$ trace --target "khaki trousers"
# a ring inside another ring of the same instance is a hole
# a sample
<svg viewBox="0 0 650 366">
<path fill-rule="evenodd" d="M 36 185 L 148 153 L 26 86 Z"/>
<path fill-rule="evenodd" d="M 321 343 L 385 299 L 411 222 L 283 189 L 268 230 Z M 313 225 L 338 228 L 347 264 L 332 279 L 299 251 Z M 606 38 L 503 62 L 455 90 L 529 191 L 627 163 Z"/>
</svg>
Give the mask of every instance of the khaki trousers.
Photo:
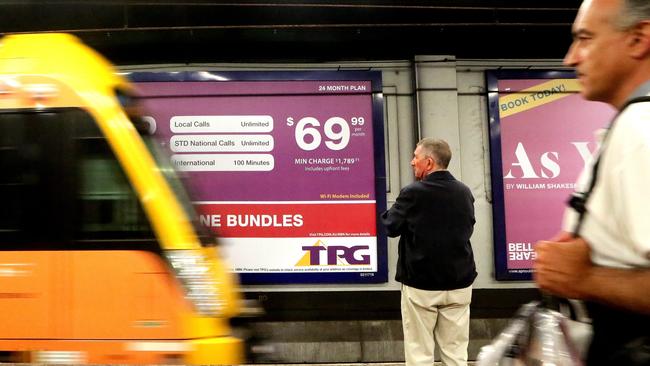
<svg viewBox="0 0 650 366">
<path fill-rule="evenodd" d="M 472 294 L 472 286 L 461 289 L 446 291 L 428 291 L 402 285 L 401 296 L 401 307 L 404 338 L 405 360 L 407 366 L 432 366 L 434 362 L 434 338 L 439 348 L 442 364 L 448 366 L 466 366 L 468 356 L 467 351 L 469 340 L 470 305 Z"/>
</svg>

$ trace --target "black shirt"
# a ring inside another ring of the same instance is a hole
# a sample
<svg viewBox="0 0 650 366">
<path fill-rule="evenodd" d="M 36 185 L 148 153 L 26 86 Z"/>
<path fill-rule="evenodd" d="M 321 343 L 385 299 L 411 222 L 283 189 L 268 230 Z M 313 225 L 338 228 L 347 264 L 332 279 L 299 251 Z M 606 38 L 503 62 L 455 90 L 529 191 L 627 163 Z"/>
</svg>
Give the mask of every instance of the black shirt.
<svg viewBox="0 0 650 366">
<path fill-rule="evenodd" d="M 477 275 L 470 239 L 475 221 L 473 204 L 474 199 L 469 188 L 447 171 L 436 171 L 426 176 L 423 180 L 412 183 L 402 189 L 394 205 L 380 216 L 389 236 L 393 237 L 400 236 L 396 280 L 408 286 L 424 290 L 453 290 L 467 287 L 472 284 Z"/>
</svg>

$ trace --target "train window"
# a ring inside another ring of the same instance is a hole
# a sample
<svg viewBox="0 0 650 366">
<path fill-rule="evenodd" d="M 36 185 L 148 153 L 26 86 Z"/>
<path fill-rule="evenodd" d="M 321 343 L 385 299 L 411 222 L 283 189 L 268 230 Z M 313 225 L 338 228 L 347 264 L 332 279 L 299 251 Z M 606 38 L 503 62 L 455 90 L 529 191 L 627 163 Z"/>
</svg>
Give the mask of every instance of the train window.
<svg viewBox="0 0 650 366">
<path fill-rule="evenodd" d="M 77 239 L 140 239 L 153 237 L 153 233 L 139 200 L 132 188 L 108 144 L 104 138 L 82 138 L 77 140 L 77 166 L 80 180 L 78 200 L 79 206 L 80 227 L 77 235 Z"/>
<path fill-rule="evenodd" d="M 6 111 L 0 113 L 0 204 L 4 207 L 0 212 L 0 249 L 8 250 L 23 249 L 98 249 L 155 248 L 154 235 L 139 200 L 111 149 L 91 116 L 85 111 L 78 109 L 58 109 L 45 111 Z"/>
<path fill-rule="evenodd" d="M 28 183 L 24 180 L 30 175 L 29 167 L 25 165 L 21 155 L 20 142 L 24 140 L 24 126 L 15 122 L 11 117 L 3 113 L 0 117 L 0 203 L 4 207 L 0 212 L 0 234 L 7 236 L 14 234 L 21 230 L 21 219 L 24 215 L 22 201 Z"/>
<path fill-rule="evenodd" d="M 109 144 L 90 115 L 80 110 L 69 111 L 76 116 L 70 115 L 66 120 L 72 125 L 68 127 L 73 129 L 70 134 L 74 152 L 74 158 L 68 161 L 72 170 L 78 181 L 76 185 L 76 228 L 74 238 L 77 242 L 100 240 L 107 249 L 113 244 L 119 247 L 125 245 L 121 240 L 142 239 L 148 239 L 154 237 L 151 227 L 138 198 Z M 114 239 L 111 243 L 103 241 L 106 239 Z"/>
<path fill-rule="evenodd" d="M 30 244 L 48 247 L 53 243 L 64 241 L 67 215 L 65 208 L 69 196 L 66 192 L 68 179 L 63 173 L 60 163 L 65 152 L 59 142 L 61 134 L 57 121 L 58 117 L 52 113 L 39 113 L 19 111 L 5 111 L 0 114 L 0 203 L 3 207 L 0 211 L 0 239 L 3 249 L 12 249 L 12 244 L 29 250 Z"/>
</svg>

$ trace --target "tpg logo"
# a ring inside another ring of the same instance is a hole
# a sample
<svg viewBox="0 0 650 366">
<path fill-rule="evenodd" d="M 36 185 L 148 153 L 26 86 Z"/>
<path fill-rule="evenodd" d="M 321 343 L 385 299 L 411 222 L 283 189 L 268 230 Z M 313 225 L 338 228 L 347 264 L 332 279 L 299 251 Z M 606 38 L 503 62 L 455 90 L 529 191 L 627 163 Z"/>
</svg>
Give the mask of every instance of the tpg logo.
<svg viewBox="0 0 650 366">
<path fill-rule="evenodd" d="M 369 245 L 363 245 L 350 246 L 334 245 L 325 246 L 320 239 L 312 246 L 303 246 L 302 250 L 306 252 L 300 260 L 296 264 L 296 266 L 303 266 L 336 265 L 340 266 L 353 265 L 370 265 L 370 254 L 361 254 L 360 252 L 369 250 Z"/>
</svg>

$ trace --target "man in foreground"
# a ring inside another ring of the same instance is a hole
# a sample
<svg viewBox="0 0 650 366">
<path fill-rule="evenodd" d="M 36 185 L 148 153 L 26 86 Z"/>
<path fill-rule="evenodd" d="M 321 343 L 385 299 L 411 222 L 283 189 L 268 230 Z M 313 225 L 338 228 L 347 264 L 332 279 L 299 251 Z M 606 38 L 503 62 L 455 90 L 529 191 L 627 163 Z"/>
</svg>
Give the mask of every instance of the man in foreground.
<svg viewBox="0 0 650 366">
<path fill-rule="evenodd" d="M 585 300 L 593 322 L 594 335 L 587 359 L 587 365 L 628 365 L 634 362 L 630 357 L 642 356 L 642 349 L 649 346 L 650 322 L 650 191 L 650 102 L 642 99 L 650 93 L 650 0 L 585 0 L 581 6 L 573 26 L 574 40 L 564 60 L 565 64 L 575 67 L 582 89 L 582 94 L 586 99 L 610 104 L 619 110 L 592 165 L 586 167 L 578 181 L 576 194 L 565 214 L 562 232 L 553 239 L 536 243 L 537 254 L 535 280 L 541 289 L 559 296 Z"/>
</svg>

